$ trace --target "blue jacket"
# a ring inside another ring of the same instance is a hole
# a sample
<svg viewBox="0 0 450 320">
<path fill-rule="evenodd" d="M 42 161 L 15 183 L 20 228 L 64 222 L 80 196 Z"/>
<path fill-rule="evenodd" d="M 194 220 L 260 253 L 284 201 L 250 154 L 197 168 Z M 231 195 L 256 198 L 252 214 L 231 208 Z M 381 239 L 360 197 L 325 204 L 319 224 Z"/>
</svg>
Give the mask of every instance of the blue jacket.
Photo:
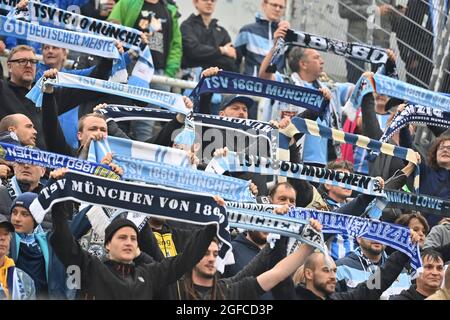
<svg viewBox="0 0 450 320">
<path fill-rule="evenodd" d="M 53 252 L 52 248 L 49 244 L 49 232 L 39 232 L 34 235 L 41 249 L 45 262 L 46 277 L 50 299 L 67 299 L 68 296 L 66 290 L 66 273 L 63 265 Z M 20 238 L 18 234 L 14 232 L 14 237 L 11 238 L 10 249 L 11 257 L 14 261 L 18 260 L 20 245 Z"/>
<path fill-rule="evenodd" d="M 256 22 L 251 24 L 246 25 L 241 28 L 235 40 L 234 46 L 237 52 L 237 64 L 239 65 L 244 57 L 245 59 L 244 75 L 257 76 L 258 74 L 260 65 L 265 57 L 269 52 L 273 45 L 273 35 L 278 26 L 278 22 L 270 22 L 262 17 L 260 13 L 256 13 Z"/>
<path fill-rule="evenodd" d="M 378 265 L 374 264 L 368 259 L 363 256 L 360 248 L 358 248 L 353 252 L 352 252 L 345 257 L 336 261 L 337 269 L 336 279 L 338 283 L 336 289 L 337 292 L 345 292 L 356 287 L 360 283 L 368 280 L 376 286 L 376 281 L 370 281 L 369 278 L 379 266 L 384 265 L 387 259 L 387 257 L 384 252 Z M 382 294 L 381 298 L 387 299 L 389 296 L 399 294 L 400 292 L 409 288 L 411 284 L 410 277 L 404 272 L 402 272 L 390 287 Z"/>
</svg>

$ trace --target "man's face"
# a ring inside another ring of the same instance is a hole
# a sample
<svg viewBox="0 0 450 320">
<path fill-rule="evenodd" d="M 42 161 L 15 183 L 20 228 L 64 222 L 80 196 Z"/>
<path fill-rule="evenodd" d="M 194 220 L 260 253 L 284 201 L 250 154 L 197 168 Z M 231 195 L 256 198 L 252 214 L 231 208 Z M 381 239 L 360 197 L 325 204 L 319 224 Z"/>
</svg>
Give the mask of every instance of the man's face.
<svg viewBox="0 0 450 320">
<path fill-rule="evenodd" d="M 231 117 L 244 119 L 248 119 L 248 112 L 247 107 L 244 103 L 236 101 L 229 105 L 223 110 L 219 112 L 219 115 L 223 117 Z"/>
<path fill-rule="evenodd" d="M 214 11 L 216 2 L 216 0 L 194 0 L 194 5 L 198 11 L 200 15 L 212 15 Z"/>
<path fill-rule="evenodd" d="M 444 168 L 450 168 L 450 140 L 445 140 L 447 141 L 442 141 L 438 147 L 436 157 L 438 166 Z"/>
<path fill-rule="evenodd" d="M 10 245 L 10 233 L 8 229 L 4 227 L 0 227 L 0 258 L 8 254 Z"/>
<path fill-rule="evenodd" d="M 19 114 L 13 116 L 16 118 L 16 125 L 10 129 L 18 136 L 20 142 L 24 145 L 28 145 L 35 146 L 36 142 L 37 131 L 36 130 L 32 122 L 27 116 Z"/>
<path fill-rule="evenodd" d="M 323 71 L 323 68 L 324 62 L 320 54 L 317 50 L 311 49 L 305 49 L 304 57 L 300 62 L 300 68 L 304 73 L 309 75 L 310 77 L 314 79 L 318 79 L 320 75 Z"/>
<path fill-rule="evenodd" d="M 305 269 L 305 273 L 307 271 L 310 276 L 312 272 L 312 284 L 315 289 L 320 292 L 325 296 L 327 296 L 335 292 L 336 284 L 336 274 L 337 270 L 335 262 L 328 256 L 324 259 L 324 255 L 320 255 L 316 258 L 314 270 L 309 269 Z"/>
<path fill-rule="evenodd" d="M 32 51 L 27 51 L 23 50 L 15 53 L 10 59 L 8 66 L 10 71 L 11 81 L 17 85 L 25 87 L 29 87 L 33 82 L 35 78 L 36 72 L 36 64 L 29 61 L 33 61 L 37 62 L 37 59 L 35 55 Z M 20 63 L 23 62 L 26 61 L 25 66 Z"/>
<path fill-rule="evenodd" d="M 138 244 L 137 239 L 137 235 L 135 229 L 128 227 L 123 227 L 116 231 L 111 239 L 111 241 L 106 244 L 106 247 L 109 252 L 110 259 L 114 261 L 125 263 L 130 263 L 134 260 L 137 255 Z"/>
<path fill-rule="evenodd" d="M 444 278 L 444 265 L 443 261 L 439 258 L 436 262 L 429 256 L 425 256 L 423 260 L 423 271 L 417 279 L 417 289 L 424 288 L 428 291 L 437 291 L 440 287 Z"/>
<path fill-rule="evenodd" d="M 16 177 L 17 181 L 27 183 L 32 185 L 38 183 L 45 172 L 45 168 L 37 166 L 26 164 L 18 163 L 14 163 L 13 165 L 14 173 Z"/>
<path fill-rule="evenodd" d="M 59 69 L 62 67 L 67 56 L 66 50 L 62 48 L 56 47 L 49 45 L 44 45 L 42 50 L 43 58 L 44 63 L 48 66 Z"/>
<path fill-rule="evenodd" d="M 285 0 L 264 0 L 262 6 L 263 11 L 268 21 L 275 22 L 280 20 L 280 19 L 283 15 L 285 10 L 286 2 Z"/>
<path fill-rule="evenodd" d="M 384 251 L 385 247 L 386 246 L 378 242 L 372 241 L 362 238 L 357 238 L 357 241 L 362 249 L 366 252 L 372 255 L 378 255 L 380 254 Z"/>
<path fill-rule="evenodd" d="M 216 272 L 216 261 L 218 254 L 218 246 L 216 242 L 211 242 L 203 258 L 197 264 L 192 271 L 196 274 L 196 276 L 201 278 L 210 279 L 214 277 Z"/>
<path fill-rule="evenodd" d="M 34 221 L 32 216 L 30 212 L 25 208 L 20 206 L 16 206 L 13 210 L 11 216 L 11 222 L 15 228 L 15 232 L 19 233 L 30 234 L 33 232 L 34 228 Z"/>
<path fill-rule="evenodd" d="M 294 189 L 292 188 L 287 187 L 284 185 L 280 185 L 273 196 L 272 203 L 275 204 L 280 205 L 284 205 L 286 204 L 290 206 L 295 206 L 296 202 L 296 193 Z"/>
<path fill-rule="evenodd" d="M 352 193 L 352 189 L 347 189 L 339 186 L 335 186 L 327 184 L 325 184 L 325 186 L 328 192 L 328 195 L 334 200 L 338 202 L 343 202 L 348 198 L 350 197 Z M 336 171 L 348 173 L 350 173 L 350 171 L 345 169 L 337 169 Z"/>
<path fill-rule="evenodd" d="M 90 138 L 97 134 L 102 133 L 104 137 L 107 137 L 107 125 L 105 120 L 100 118 L 94 117 L 88 117 L 84 119 L 84 124 L 82 130 L 82 131 L 77 133 L 78 137 L 79 142 L 80 140 L 80 145 L 84 145 L 88 142 Z"/>
</svg>

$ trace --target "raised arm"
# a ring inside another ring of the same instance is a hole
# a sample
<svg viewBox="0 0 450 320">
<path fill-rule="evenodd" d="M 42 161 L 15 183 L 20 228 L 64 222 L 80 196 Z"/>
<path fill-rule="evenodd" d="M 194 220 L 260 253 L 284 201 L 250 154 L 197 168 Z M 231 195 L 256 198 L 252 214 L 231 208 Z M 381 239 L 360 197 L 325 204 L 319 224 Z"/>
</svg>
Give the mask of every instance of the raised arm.
<svg viewBox="0 0 450 320">
<path fill-rule="evenodd" d="M 270 80 L 275 80 L 275 74 L 273 73 L 267 72 L 267 68 L 269 67 L 270 63 L 275 51 L 276 47 L 277 47 L 278 39 L 286 37 L 286 33 L 290 26 L 288 21 L 281 21 L 279 24 L 277 29 L 274 34 L 274 45 L 267 55 L 264 58 L 262 62 L 260 67 L 258 76 L 263 79 Z"/>
<path fill-rule="evenodd" d="M 258 283 L 264 291 L 268 291 L 295 272 L 304 262 L 308 256 L 312 253 L 313 247 L 303 244 L 294 252 L 276 264 L 275 267 L 270 270 L 265 272 L 257 277 L 257 281 Z M 320 232 L 323 226 L 316 220 L 311 219 L 311 225 L 315 232 Z"/>
</svg>

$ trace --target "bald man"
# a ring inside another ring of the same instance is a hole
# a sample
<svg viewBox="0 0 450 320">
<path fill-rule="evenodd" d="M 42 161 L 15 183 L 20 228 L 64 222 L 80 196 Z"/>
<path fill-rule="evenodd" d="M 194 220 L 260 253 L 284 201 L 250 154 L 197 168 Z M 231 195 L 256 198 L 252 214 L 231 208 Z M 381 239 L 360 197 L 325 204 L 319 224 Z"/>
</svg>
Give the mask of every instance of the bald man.
<svg viewBox="0 0 450 320">
<path fill-rule="evenodd" d="M 409 261 L 409 258 L 403 253 L 396 251 L 391 255 L 383 266 L 379 268 L 369 280 L 361 283 L 356 287 L 346 292 L 335 292 L 336 286 L 336 274 L 337 268 L 335 263 L 332 258 L 321 253 L 316 252 L 309 256 L 305 262 L 304 267 L 304 283 L 299 285 L 295 289 L 295 298 L 301 300 L 375 300 L 379 299 L 382 293 L 395 281 Z"/>
<path fill-rule="evenodd" d="M 0 121 L 0 132 L 8 131 L 14 133 L 17 137 L 19 141 L 22 145 L 27 145 L 36 146 L 37 132 L 32 121 L 25 115 L 20 113 L 15 114 L 7 115 Z"/>
</svg>

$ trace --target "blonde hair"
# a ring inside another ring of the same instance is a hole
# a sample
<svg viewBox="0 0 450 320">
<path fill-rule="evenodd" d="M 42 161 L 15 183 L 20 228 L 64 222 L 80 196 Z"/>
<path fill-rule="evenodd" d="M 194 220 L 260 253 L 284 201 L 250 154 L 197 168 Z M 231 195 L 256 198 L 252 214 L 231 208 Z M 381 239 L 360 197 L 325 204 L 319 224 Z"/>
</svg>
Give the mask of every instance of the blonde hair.
<svg viewBox="0 0 450 320">
<path fill-rule="evenodd" d="M 7 61 L 10 62 L 15 53 L 23 51 L 30 51 L 34 54 L 36 53 L 33 47 L 26 45 L 19 45 L 10 50 L 10 54 Z"/>
</svg>

